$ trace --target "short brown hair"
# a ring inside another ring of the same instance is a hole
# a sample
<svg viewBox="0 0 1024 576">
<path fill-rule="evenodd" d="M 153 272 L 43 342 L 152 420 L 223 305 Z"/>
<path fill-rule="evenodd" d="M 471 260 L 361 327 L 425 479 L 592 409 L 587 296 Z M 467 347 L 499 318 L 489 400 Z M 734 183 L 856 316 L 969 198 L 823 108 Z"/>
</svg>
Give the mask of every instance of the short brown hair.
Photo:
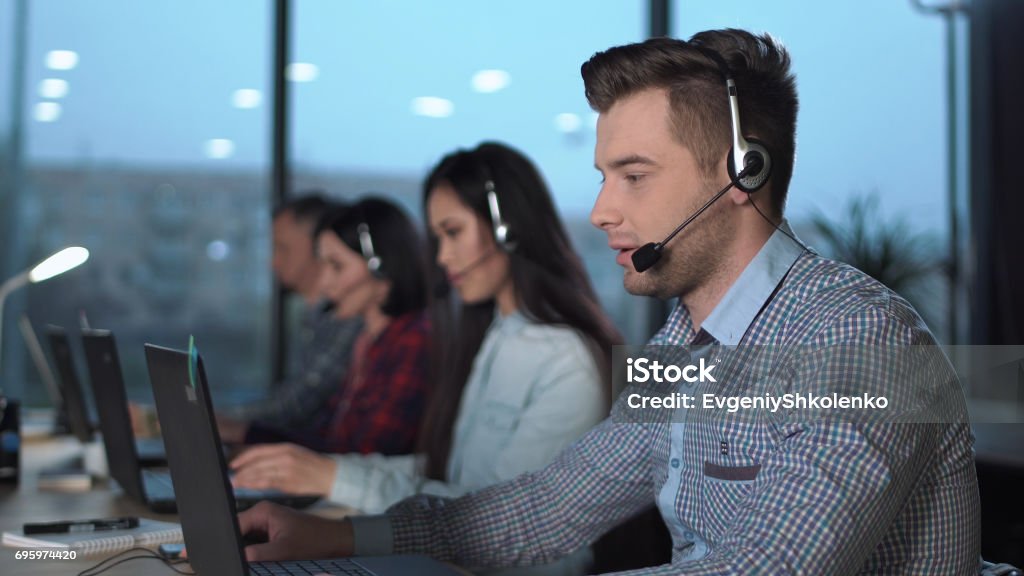
<svg viewBox="0 0 1024 576">
<path fill-rule="evenodd" d="M 697 49 L 694 45 L 715 51 L 725 60 L 736 83 L 743 136 L 759 139 L 771 153 L 773 166 L 769 182 L 772 190 L 771 207 L 775 214 L 782 215 L 795 155 L 796 121 L 798 106 L 795 77 L 790 70 L 790 57 L 785 48 L 769 35 L 755 35 L 744 30 L 726 29 L 697 33 L 689 42 L 668 38 L 654 38 L 644 42 L 614 47 L 594 55 L 581 68 L 587 99 L 593 109 L 600 113 L 606 112 L 619 100 L 646 89 L 664 89 L 668 92 L 671 110 L 671 129 L 676 139 L 693 153 L 703 175 L 709 177 L 731 144 L 731 125 L 728 99 L 721 71 L 714 61 Z"/>
</svg>

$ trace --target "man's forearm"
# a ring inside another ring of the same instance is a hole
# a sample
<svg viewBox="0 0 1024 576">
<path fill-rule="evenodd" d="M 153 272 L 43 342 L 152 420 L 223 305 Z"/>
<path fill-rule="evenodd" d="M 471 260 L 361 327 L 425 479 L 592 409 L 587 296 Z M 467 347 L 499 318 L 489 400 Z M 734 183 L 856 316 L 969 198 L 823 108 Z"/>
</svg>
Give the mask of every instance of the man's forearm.
<svg viewBox="0 0 1024 576">
<path fill-rule="evenodd" d="M 407 499 L 388 510 L 395 553 L 422 553 L 464 566 L 481 567 L 499 567 L 550 563 L 591 543 L 613 526 L 651 504 L 653 495 L 649 464 L 649 434 L 642 426 L 616 424 L 606 421 L 565 451 L 547 468 L 452 500 L 422 496 Z"/>
</svg>

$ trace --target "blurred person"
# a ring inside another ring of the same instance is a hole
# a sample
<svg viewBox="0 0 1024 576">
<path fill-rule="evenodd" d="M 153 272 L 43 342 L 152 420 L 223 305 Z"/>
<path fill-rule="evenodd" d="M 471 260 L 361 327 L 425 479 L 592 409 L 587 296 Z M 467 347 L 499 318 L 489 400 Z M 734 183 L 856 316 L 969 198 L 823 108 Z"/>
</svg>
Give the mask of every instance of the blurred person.
<svg viewBox="0 0 1024 576">
<path fill-rule="evenodd" d="M 244 443 L 251 444 L 290 442 L 321 452 L 403 454 L 413 453 L 426 399 L 430 324 L 426 308 L 426 275 L 421 235 L 403 211 L 391 201 L 372 197 L 326 214 L 316 229 L 317 254 L 322 266 L 319 289 L 334 305 L 334 315 L 344 319 L 361 318 L 361 328 L 355 339 L 349 370 L 325 409 L 325 417 L 303 430 L 276 428 L 256 422 L 245 432 Z M 274 477 L 287 473 L 273 457 L 262 458 L 258 449 L 250 454 L 251 470 L 261 470 Z"/>
<path fill-rule="evenodd" d="M 610 393 L 610 352 L 620 338 L 599 305 L 578 255 L 574 251 L 541 174 L 526 156 L 502 144 L 484 143 L 475 149 L 457 151 L 443 158 L 424 181 L 423 197 L 436 285 L 442 286 L 434 306 L 433 391 L 416 456 L 348 455 L 322 456 L 293 445 L 256 447 L 232 461 L 236 485 L 323 494 L 336 502 L 367 512 L 380 512 L 401 499 L 416 494 L 456 496 L 544 467 L 555 455 L 605 417 Z M 588 549 L 552 565 L 515 570 L 516 574 L 583 574 L 589 563 Z M 279 463 L 276 471 L 259 465 L 268 460 Z M 458 296 L 450 299 L 448 284 Z"/>
<path fill-rule="evenodd" d="M 315 254 L 314 235 L 319 220 L 327 213 L 345 205 L 327 200 L 320 194 L 311 193 L 298 196 L 283 203 L 274 210 L 272 225 L 273 240 L 272 269 L 282 287 L 295 295 L 301 307 L 300 322 L 292 351 L 288 378 L 272 386 L 267 396 L 255 402 L 224 408 L 218 416 L 218 426 L 224 441 L 237 442 L 243 438 L 250 422 L 259 421 L 262 425 L 283 429 L 303 429 L 323 416 L 322 412 L 331 396 L 336 393 L 348 369 L 352 346 L 360 329 L 360 319 L 340 317 L 329 300 L 325 300 L 319 288 L 322 265 Z"/>
<path fill-rule="evenodd" d="M 222 439 L 226 442 L 241 442 L 251 421 L 257 420 L 268 426 L 286 429 L 302 429 L 323 416 L 324 407 L 339 387 L 347 370 L 352 346 L 360 327 L 360 320 L 340 318 L 333 312 L 333 305 L 320 294 L 319 281 L 321 266 L 314 251 L 314 233 L 318 222 L 328 211 L 345 205 L 325 199 L 320 193 L 305 193 L 289 199 L 274 209 L 272 219 L 272 270 L 279 283 L 294 298 L 289 298 L 290 318 L 298 317 L 299 321 L 290 348 L 289 377 L 272 384 L 264 397 L 252 402 L 221 408 L 216 416 Z M 145 437 L 159 435 L 159 426 L 153 408 L 132 402 L 129 406 L 135 435 Z"/>
</svg>

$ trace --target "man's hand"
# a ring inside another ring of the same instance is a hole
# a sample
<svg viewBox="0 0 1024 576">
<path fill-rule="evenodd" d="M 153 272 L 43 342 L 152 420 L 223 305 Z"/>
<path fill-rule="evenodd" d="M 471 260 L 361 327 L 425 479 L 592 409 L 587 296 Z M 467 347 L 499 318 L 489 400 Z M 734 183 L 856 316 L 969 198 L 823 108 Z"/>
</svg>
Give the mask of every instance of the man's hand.
<svg viewBox="0 0 1024 576">
<path fill-rule="evenodd" d="M 330 495 L 334 481 L 337 467 L 334 460 L 293 444 L 256 445 L 244 451 L 231 462 L 230 466 L 234 473 L 232 481 L 235 486 L 254 489 L 274 489 L 296 494 L 314 494 L 326 497 Z"/>
<path fill-rule="evenodd" d="M 254 540 L 267 540 L 263 543 L 247 545 L 245 553 L 247 561 L 275 561 L 316 559 L 351 556 L 353 552 L 353 532 L 351 523 L 347 519 L 331 520 L 300 512 L 265 501 L 238 515 L 240 531 L 244 537 Z"/>
</svg>

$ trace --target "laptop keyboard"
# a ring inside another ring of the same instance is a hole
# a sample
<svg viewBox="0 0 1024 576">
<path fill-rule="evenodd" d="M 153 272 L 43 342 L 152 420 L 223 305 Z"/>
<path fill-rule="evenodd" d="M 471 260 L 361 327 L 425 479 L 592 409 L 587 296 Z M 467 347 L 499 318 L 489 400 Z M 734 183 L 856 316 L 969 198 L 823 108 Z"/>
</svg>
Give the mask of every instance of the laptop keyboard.
<svg viewBox="0 0 1024 576">
<path fill-rule="evenodd" d="M 304 576 L 325 573 L 340 576 L 373 576 L 372 572 L 347 559 L 332 559 L 328 560 L 281 562 L 261 562 L 249 564 L 250 573 L 256 576 Z"/>
</svg>

